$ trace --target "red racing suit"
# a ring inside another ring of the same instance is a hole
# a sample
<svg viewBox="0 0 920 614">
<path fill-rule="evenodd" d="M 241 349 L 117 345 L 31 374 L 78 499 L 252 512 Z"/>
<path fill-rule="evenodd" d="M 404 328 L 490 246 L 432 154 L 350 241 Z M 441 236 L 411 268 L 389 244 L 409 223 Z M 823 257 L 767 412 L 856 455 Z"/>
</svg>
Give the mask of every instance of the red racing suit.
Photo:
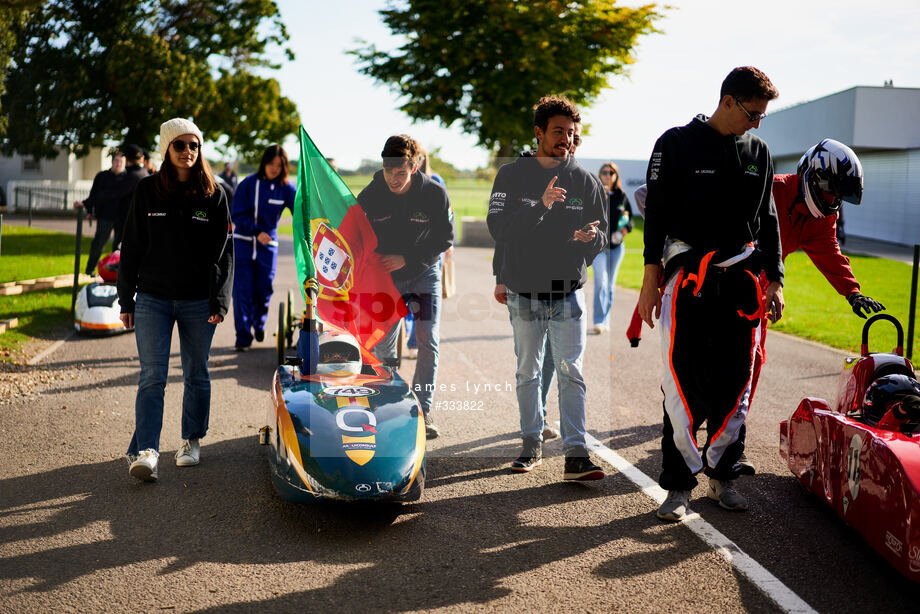
<svg viewBox="0 0 920 614">
<path fill-rule="evenodd" d="M 840 295 L 846 297 L 852 293 L 860 291 L 860 286 L 855 277 L 848 258 L 842 254 L 836 235 L 837 214 L 816 219 L 808 210 L 801 193 L 800 180 L 797 174 L 774 175 L 772 191 L 779 222 L 783 261 L 792 252 L 802 249 Z M 752 397 L 755 392 L 761 369 L 765 360 L 764 346 L 767 321 L 766 313 L 761 321 L 761 336 L 754 363 Z M 761 274 L 761 285 L 765 292 L 768 283 L 765 276 Z"/>
</svg>

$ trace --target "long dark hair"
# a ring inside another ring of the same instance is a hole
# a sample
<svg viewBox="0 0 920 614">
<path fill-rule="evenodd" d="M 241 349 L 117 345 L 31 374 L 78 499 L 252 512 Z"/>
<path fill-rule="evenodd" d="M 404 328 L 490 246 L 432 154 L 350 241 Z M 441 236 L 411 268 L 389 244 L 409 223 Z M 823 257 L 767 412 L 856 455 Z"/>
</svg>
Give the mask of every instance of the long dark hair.
<svg viewBox="0 0 920 614">
<path fill-rule="evenodd" d="M 200 147 L 199 154 L 194 165 L 191 170 L 191 183 L 195 192 L 204 197 L 210 197 L 216 191 L 216 182 L 213 172 Z M 157 193 L 160 198 L 167 198 L 175 193 L 178 182 L 178 173 L 171 161 L 168 150 L 159 170 L 155 175 L 155 185 Z"/>
<path fill-rule="evenodd" d="M 266 149 L 262 156 L 257 174 L 260 179 L 267 179 L 265 171 L 267 165 L 271 163 L 276 157 L 280 157 L 282 161 L 282 167 L 280 175 L 274 179 L 282 182 L 286 181 L 288 174 L 289 159 L 284 149 L 278 144 L 273 144 Z"/>
</svg>

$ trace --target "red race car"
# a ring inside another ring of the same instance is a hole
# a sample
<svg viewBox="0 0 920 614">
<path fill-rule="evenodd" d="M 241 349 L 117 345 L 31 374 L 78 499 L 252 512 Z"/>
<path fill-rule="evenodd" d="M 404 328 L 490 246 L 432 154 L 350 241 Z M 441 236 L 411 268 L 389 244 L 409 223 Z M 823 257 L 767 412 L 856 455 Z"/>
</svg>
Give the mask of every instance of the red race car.
<svg viewBox="0 0 920 614">
<path fill-rule="evenodd" d="M 844 521 L 855 528 L 869 544 L 907 578 L 920 583 L 920 387 L 912 363 L 903 356 L 903 331 L 899 322 L 889 315 L 879 313 L 866 322 L 862 334 L 861 357 L 847 358 L 839 382 L 837 403 L 833 408 L 822 398 L 804 398 L 789 420 L 780 422 L 780 453 L 787 460 L 790 470 L 805 486 L 832 507 Z M 897 329 L 898 347 L 891 353 L 868 353 L 868 334 L 870 326 L 879 319 L 891 321 Z"/>
</svg>

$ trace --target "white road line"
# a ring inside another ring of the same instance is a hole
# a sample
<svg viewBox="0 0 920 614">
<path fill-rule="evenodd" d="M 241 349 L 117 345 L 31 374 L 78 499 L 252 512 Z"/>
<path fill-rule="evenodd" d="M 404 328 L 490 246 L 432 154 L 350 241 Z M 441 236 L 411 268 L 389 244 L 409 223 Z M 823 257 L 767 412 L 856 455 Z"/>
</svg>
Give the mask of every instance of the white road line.
<svg viewBox="0 0 920 614">
<path fill-rule="evenodd" d="M 765 568 L 744 552 L 735 544 L 696 513 L 691 513 L 681 522 L 686 526 L 753 583 L 784 612 L 800 614 L 817 614 L 817 612 Z M 665 499 L 667 493 L 653 480 L 611 449 L 589 434 L 586 434 L 586 442 L 589 449 L 615 468 L 660 505 Z"/>
<path fill-rule="evenodd" d="M 26 362 L 30 365 L 35 365 L 62 345 L 74 335 L 74 331 L 70 331 L 68 335 L 63 339 L 59 340 L 43 351 Z"/>
</svg>

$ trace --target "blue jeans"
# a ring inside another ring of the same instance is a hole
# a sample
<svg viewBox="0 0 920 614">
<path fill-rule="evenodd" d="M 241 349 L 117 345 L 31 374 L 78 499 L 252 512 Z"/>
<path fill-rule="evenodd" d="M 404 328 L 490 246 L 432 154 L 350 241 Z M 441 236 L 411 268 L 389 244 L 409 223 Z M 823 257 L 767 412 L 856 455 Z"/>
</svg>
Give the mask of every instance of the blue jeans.
<svg viewBox="0 0 920 614">
<path fill-rule="evenodd" d="M 586 388 L 582 372 L 582 364 L 586 340 L 585 305 L 583 290 L 579 289 L 560 300 L 545 300 L 524 297 L 509 290 L 507 302 L 513 328 L 515 352 L 517 357 L 516 390 L 519 407 L 522 437 L 541 441 L 544 419 L 541 398 L 541 382 L 547 378 L 541 376 L 547 335 L 550 340 L 555 368 L 558 378 L 561 433 L 565 453 L 585 447 L 586 420 L 585 415 L 585 398 Z"/>
<path fill-rule="evenodd" d="M 127 453 L 135 456 L 140 450 L 151 448 L 158 451 L 164 408 L 164 396 L 167 379 L 173 325 L 178 324 L 181 360 L 184 382 L 181 431 L 183 439 L 200 439 L 206 435 L 209 419 L 211 386 L 207 363 L 212 339 L 216 326 L 207 321 L 210 316 L 208 300 L 169 300 L 138 292 L 135 309 L 135 336 L 141 368 L 135 407 L 135 429 Z"/>
<path fill-rule="evenodd" d="M 436 382 L 439 353 L 439 329 L 441 298 L 441 275 L 439 266 L 435 264 L 414 278 L 404 281 L 394 282 L 397 290 L 402 296 L 413 314 L 418 348 L 418 356 L 412 387 L 419 401 L 422 410 L 426 413 L 430 411 Z M 395 358 L 399 327 L 398 321 L 375 347 L 373 351 L 378 358 Z"/>
<path fill-rule="evenodd" d="M 622 243 L 613 249 L 606 249 L 597 254 L 592 264 L 594 271 L 594 286 L 593 319 L 594 325 L 609 324 L 609 314 L 612 306 L 618 272 L 624 253 L 624 247 Z"/>
<path fill-rule="evenodd" d="M 553 361 L 553 357 L 551 344 L 549 335 L 547 334 L 541 371 L 541 403 L 543 416 L 545 422 L 547 413 L 546 407 L 549 393 L 554 377 L 555 367 Z"/>
</svg>

